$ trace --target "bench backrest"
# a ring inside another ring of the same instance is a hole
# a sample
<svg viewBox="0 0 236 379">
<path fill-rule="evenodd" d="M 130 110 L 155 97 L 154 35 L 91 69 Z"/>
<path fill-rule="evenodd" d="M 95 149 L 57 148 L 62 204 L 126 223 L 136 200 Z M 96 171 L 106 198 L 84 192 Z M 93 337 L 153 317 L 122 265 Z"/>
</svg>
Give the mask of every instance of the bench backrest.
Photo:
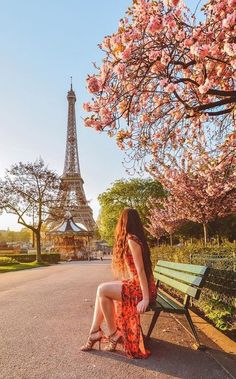
<svg viewBox="0 0 236 379">
<path fill-rule="evenodd" d="M 207 266 L 188 264 L 178 263 L 166 261 L 158 260 L 154 270 L 154 277 L 156 280 L 168 285 L 180 291 L 185 294 L 190 296 L 196 299 L 198 299 L 200 295 L 200 290 L 204 283 L 209 270 Z"/>
</svg>

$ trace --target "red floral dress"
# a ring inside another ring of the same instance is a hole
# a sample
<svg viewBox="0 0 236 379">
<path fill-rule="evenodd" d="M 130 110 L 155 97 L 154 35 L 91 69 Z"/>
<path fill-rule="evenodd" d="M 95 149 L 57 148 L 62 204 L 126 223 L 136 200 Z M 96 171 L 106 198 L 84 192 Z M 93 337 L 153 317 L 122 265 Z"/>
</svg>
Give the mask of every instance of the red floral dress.
<svg viewBox="0 0 236 379">
<path fill-rule="evenodd" d="M 150 354 L 149 350 L 145 349 L 142 333 L 140 322 L 140 315 L 138 314 L 136 306 L 143 298 L 138 276 L 136 268 L 133 259 L 133 257 L 128 245 L 128 240 L 131 239 L 138 243 L 143 249 L 142 242 L 134 235 L 128 234 L 124 255 L 125 263 L 127 267 L 130 279 L 122 280 L 122 301 L 116 303 L 116 316 L 117 326 L 123 336 L 124 350 L 129 358 L 148 358 Z M 149 290 L 150 302 L 156 299 L 157 292 L 153 275 L 149 279 Z"/>
</svg>

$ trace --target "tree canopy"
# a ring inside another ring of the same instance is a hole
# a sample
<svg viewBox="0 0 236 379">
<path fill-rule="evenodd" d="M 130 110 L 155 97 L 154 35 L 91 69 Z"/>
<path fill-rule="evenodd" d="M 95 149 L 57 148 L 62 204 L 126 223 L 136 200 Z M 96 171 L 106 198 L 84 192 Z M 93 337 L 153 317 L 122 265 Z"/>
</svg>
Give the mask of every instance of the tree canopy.
<svg viewBox="0 0 236 379">
<path fill-rule="evenodd" d="M 147 218 L 149 211 L 149 207 L 148 200 L 151 198 L 156 199 L 164 196 L 165 194 L 163 189 L 160 183 L 151 179 L 133 179 L 127 180 L 121 179 L 114 182 L 110 188 L 109 188 L 103 193 L 99 195 L 99 200 L 101 208 L 98 220 L 98 225 L 101 236 L 104 239 L 112 246 L 114 239 L 114 231 L 120 212 L 126 207 L 131 207 L 137 209 L 144 225 L 147 225 Z"/>
<path fill-rule="evenodd" d="M 85 121 L 85 125 L 100 131 L 107 131 L 110 136 L 115 136 L 119 147 L 126 150 L 133 161 L 146 160 L 148 156 L 157 163 L 168 162 L 170 157 L 179 153 L 184 146 L 193 144 L 196 138 L 207 136 L 209 151 L 214 150 L 216 145 L 227 143 L 227 147 L 234 146 L 236 141 L 235 124 L 235 111 L 236 95 L 235 86 L 236 52 L 235 36 L 236 30 L 236 0 L 210 0 L 203 8 L 206 20 L 199 22 L 181 0 L 134 0 L 124 18 L 120 21 L 118 29 L 114 34 L 105 37 L 100 47 L 104 55 L 103 63 L 96 73 L 88 76 L 87 83 L 89 92 L 93 95 L 92 101 L 84 104 L 85 110 L 92 113 Z"/>
</svg>

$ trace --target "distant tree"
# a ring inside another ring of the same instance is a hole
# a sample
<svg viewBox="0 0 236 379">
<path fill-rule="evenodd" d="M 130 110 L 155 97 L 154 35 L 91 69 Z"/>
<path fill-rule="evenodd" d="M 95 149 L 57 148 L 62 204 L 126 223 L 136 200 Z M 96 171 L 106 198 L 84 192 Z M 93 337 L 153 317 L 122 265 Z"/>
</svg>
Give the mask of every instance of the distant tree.
<svg viewBox="0 0 236 379">
<path fill-rule="evenodd" d="M 179 229 L 176 234 L 176 236 L 180 238 L 185 240 L 192 239 L 200 239 L 202 236 L 202 228 L 201 224 L 191 221 L 187 221 L 189 222 L 184 223 Z"/>
<path fill-rule="evenodd" d="M 59 179 L 56 173 L 48 169 L 41 158 L 33 163 L 24 163 L 20 162 L 12 166 L 11 169 L 7 170 L 4 180 L 0 180 L 0 209 L 4 210 L 8 213 L 15 214 L 18 218 L 18 223 L 31 230 L 35 234 L 37 251 L 36 258 L 38 262 L 42 262 L 41 251 L 41 229 L 44 222 L 48 218 L 49 207 L 51 208 L 56 197 L 59 186 Z"/>
<path fill-rule="evenodd" d="M 16 232 L 18 241 L 23 242 L 30 242 L 32 237 L 32 234 L 28 228 L 23 228 L 18 232 Z"/>
<path fill-rule="evenodd" d="M 7 242 L 29 242 L 31 238 L 31 234 L 30 230 L 26 228 L 22 228 L 20 231 L 10 231 L 12 230 L 2 231 L 0 234 L 0 242 L 6 241 Z"/>
<path fill-rule="evenodd" d="M 16 232 L 9 230 L 7 230 L 5 234 L 5 238 L 7 242 L 16 242 L 17 240 L 17 236 Z"/>
<path fill-rule="evenodd" d="M 214 237 L 218 237 L 219 241 L 219 243 L 223 240 L 221 239 L 226 239 L 230 241 L 231 242 L 236 241 L 236 214 L 233 214 L 223 218 L 218 218 L 214 221 L 209 223 L 208 230 L 209 228 L 209 235 Z"/>
<path fill-rule="evenodd" d="M 148 222 L 147 217 L 149 213 L 149 208 L 148 201 L 150 198 L 157 199 L 164 196 L 165 193 L 160 183 L 151 179 L 136 179 L 126 180 L 122 179 L 114 182 L 114 184 L 98 197 L 101 207 L 98 222 L 99 230 L 102 238 L 108 242 L 111 247 L 114 240 L 114 231 L 120 212 L 126 207 L 131 207 L 137 209 L 144 225 L 146 227 Z"/>
</svg>

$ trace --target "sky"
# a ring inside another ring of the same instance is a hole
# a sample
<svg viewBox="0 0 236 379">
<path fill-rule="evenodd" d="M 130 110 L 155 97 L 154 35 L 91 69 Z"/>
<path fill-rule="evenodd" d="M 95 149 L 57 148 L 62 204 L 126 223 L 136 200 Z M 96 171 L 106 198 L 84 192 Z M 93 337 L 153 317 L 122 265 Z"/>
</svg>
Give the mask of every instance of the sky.
<svg viewBox="0 0 236 379">
<path fill-rule="evenodd" d="M 0 0 L 1 9 L 0 18 L 0 44 L 1 48 L 0 77 L 0 178 L 4 178 L 5 170 L 15 163 L 20 162 L 33 162 L 41 156 L 50 169 L 57 171 L 60 176 L 63 171 L 65 152 L 67 120 L 67 92 L 70 86 L 70 77 L 73 76 L 73 88 L 77 96 L 76 109 L 78 145 L 81 174 L 84 180 L 84 187 L 87 199 L 90 203 L 96 220 L 99 210 L 98 195 L 106 190 L 115 180 L 129 177 L 122 163 L 125 154 L 118 149 L 114 140 L 109 138 L 105 133 L 99 133 L 89 128 L 84 128 L 82 119 L 85 115 L 82 108 L 82 103 L 90 99 L 86 89 L 86 76 L 94 71 L 92 61 L 101 64 L 102 55 L 97 45 L 102 42 L 105 35 L 111 34 L 117 30 L 119 19 L 124 16 L 125 12 L 132 0 L 20 0 Z M 16 216 L 3 214 L 0 218 L 0 229 L 20 230 L 22 226 L 18 224 Z M 198 0 L 188 0 L 186 4 L 194 8 Z"/>
</svg>

